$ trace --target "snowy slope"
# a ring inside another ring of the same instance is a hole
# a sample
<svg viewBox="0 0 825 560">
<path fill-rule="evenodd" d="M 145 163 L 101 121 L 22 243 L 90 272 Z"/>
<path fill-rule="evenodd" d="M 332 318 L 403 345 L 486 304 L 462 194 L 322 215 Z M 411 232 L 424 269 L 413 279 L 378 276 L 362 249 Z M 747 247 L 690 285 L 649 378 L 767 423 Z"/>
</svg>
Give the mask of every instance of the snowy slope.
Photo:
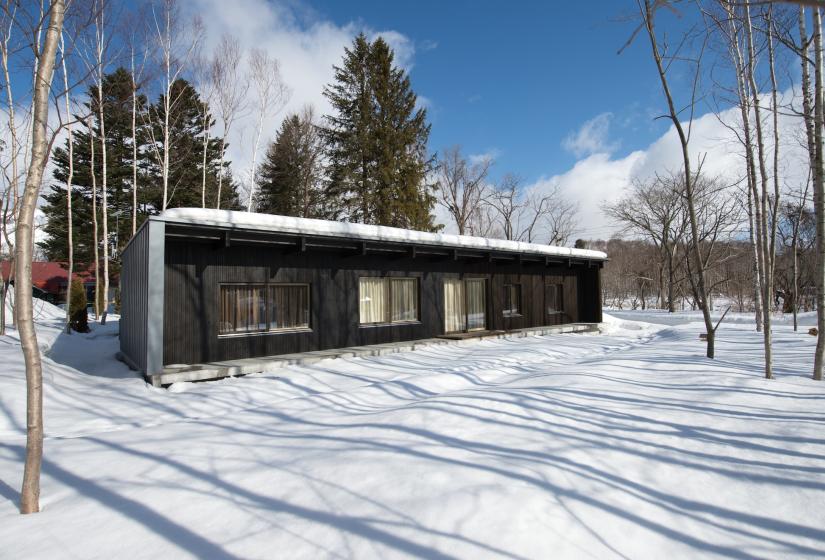
<svg viewBox="0 0 825 560">
<path fill-rule="evenodd" d="M 760 374 L 759 336 L 748 325 L 731 323 L 719 332 L 718 360 L 704 360 L 697 322 L 668 327 L 635 322 L 609 317 L 603 335 L 558 335 L 477 342 L 367 359 L 335 360 L 215 383 L 183 384 L 171 392 L 151 388 L 114 361 L 116 323 L 86 335 L 59 336 L 46 361 L 47 440 L 41 515 L 22 517 L 15 513 L 23 450 L 22 373 L 11 344 L 0 345 L 0 430 L 0 556 L 17 558 L 80 557 L 184 558 L 455 557 L 583 558 L 816 557 L 825 549 L 825 443 L 824 386 L 807 378 L 814 338 L 782 327 L 776 331 L 777 381 L 764 381 Z"/>
</svg>

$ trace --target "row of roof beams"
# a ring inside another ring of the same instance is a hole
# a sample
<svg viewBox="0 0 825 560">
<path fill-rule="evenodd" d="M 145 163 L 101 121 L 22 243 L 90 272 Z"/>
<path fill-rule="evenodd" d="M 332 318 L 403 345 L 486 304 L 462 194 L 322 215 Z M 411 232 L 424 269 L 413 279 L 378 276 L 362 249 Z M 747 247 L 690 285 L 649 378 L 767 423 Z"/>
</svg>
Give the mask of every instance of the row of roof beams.
<svg viewBox="0 0 825 560">
<path fill-rule="evenodd" d="M 412 243 L 373 241 L 355 238 L 333 237 L 318 235 L 303 235 L 278 232 L 264 232 L 239 228 L 228 228 L 213 226 L 201 226 L 190 224 L 179 224 L 167 221 L 166 236 L 211 244 L 216 248 L 227 248 L 233 245 L 263 245 L 279 247 L 286 252 L 301 254 L 316 250 L 345 252 L 352 256 L 360 256 L 384 254 L 393 258 L 433 258 L 455 260 L 499 261 L 553 265 L 565 265 L 569 266 L 585 264 L 589 267 L 594 266 L 602 267 L 604 259 L 569 257 L 503 250 L 492 250 L 444 245 L 440 246 Z"/>
</svg>

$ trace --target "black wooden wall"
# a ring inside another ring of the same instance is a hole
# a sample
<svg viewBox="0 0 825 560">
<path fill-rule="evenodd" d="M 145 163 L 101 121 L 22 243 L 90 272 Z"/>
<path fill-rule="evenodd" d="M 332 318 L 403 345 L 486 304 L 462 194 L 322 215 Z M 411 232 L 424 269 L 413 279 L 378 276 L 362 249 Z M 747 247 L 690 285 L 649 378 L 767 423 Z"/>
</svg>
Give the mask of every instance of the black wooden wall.
<svg viewBox="0 0 825 560">
<path fill-rule="evenodd" d="M 378 255 L 348 255 L 327 251 L 289 252 L 268 246 L 234 245 L 228 247 L 182 239 L 168 238 L 165 249 L 164 364 L 205 362 L 428 338 L 444 334 L 443 279 L 447 277 L 487 277 L 487 328 L 495 331 L 571 322 L 601 322 L 601 313 L 598 266 L 547 266 L 543 263 L 466 260 L 406 256 L 401 258 Z M 225 337 L 218 337 L 218 285 L 227 282 L 275 282 L 306 283 L 310 285 L 311 309 L 310 332 L 257 334 Z M 358 286 L 361 276 L 404 276 L 420 278 L 420 323 L 385 326 L 359 326 Z M 544 311 L 544 286 L 546 282 L 564 283 L 565 315 L 548 317 Z M 504 284 L 515 283 L 522 285 L 522 316 L 503 317 Z"/>
<path fill-rule="evenodd" d="M 121 299 L 121 317 L 119 323 L 119 336 L 121 352 L 138 368 L 145 370 L 147 366 L 147 333 L 149 302 L 148 295 L 149 223 L 139 229 L 121 254 L 122 269 L 120 277 Z"/>
</svg>

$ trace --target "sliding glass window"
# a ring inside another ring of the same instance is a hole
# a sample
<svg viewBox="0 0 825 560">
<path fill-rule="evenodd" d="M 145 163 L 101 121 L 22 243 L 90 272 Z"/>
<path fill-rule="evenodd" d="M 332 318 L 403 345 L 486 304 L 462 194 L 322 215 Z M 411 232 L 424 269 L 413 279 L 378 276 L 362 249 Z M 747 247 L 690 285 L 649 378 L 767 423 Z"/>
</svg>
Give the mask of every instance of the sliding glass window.
<svg viewBox="0 0 825 560">
<path fill-rule="evenodd" d="M 220 290 L 220 315 L 219 330 L 220 334 L 251 332 L 265 330 L 267 325 L 266 318 L 265 285 L 221 285 Z"/>
<path fill-rule="evenodd" d="M 307 285 L 269 285 L 269 330 L 305 328 L 309 328 L 309 290 Z"/>
<path fill-rule="evenodd" d="M 361 277 L 359 281 L 359 320 L 361 325 L 412 322 L 419 320 L 418 278 L 389 278 Z"/>
<path fill-rule="evenodd" d="M 220 335 L 264 332 L 305 328 L 309 328 L 309 286 L 304 284 L 272 284 L 268 286 L 263 284 L 227 284 L 219 286 L 219 321 L 218 330 Z"/>
<path fill-rule="evenodd" d="M 517 316 L 521 314 L 521 286 L 517 284 L 508 284 L 504 286 L 504 301 L 503 316 L 508 317 Z"/>
</svg>

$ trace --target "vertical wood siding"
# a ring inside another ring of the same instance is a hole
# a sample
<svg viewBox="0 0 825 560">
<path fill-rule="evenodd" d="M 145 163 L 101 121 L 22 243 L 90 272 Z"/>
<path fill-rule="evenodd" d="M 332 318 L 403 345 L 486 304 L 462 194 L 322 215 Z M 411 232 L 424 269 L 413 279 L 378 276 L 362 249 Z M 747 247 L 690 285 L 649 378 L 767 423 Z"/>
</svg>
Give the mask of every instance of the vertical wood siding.
<svg viewBox="0 0 825 560">
<path fill-rule="evenodd" d="M 148 306 L 149 221 L 147 221 L 136 234 L 121 254 L 122 266 L 120 278 L 121 302 L 121 315 L 119 323 L 119 335 L 121 352 L 126 355 L 133 364 L 145 371 L 146 367 L 147 344 Z"/>
<path fill-rule="evenodd" d="M 414 259 L 371 255 L 344 255 L 333 252 L 311 251 L 307 253 L 288 252 L 268 246 L 225 246 L 168 238 L 165 251 L 164 364 L 204 362 L 428 338 L 444 334 L 443 279 L 448 278 L 486 278 L 487 329 L 504 330 L 571 322 L 595 322 L 601 319 L 598 268 L 558 266 L 550 268 L 538 263 L 510 264 L 419 257 Z M 285 332 L 223 337 L 218 337 L 219 287 L 220 283 L 305 283 L 310 285 L 310 332 Z M 361 276 L 417 277 L 420 285 L 420 323 L 361 327 L 359 326 L 358 282 Z M 544 287 L 547 282 L 564 284 L 565 314 L 550 317 L 545 314 Z M 504 284 L 521 284 L 521 316 L 504 317 Z"/>
</svg>

